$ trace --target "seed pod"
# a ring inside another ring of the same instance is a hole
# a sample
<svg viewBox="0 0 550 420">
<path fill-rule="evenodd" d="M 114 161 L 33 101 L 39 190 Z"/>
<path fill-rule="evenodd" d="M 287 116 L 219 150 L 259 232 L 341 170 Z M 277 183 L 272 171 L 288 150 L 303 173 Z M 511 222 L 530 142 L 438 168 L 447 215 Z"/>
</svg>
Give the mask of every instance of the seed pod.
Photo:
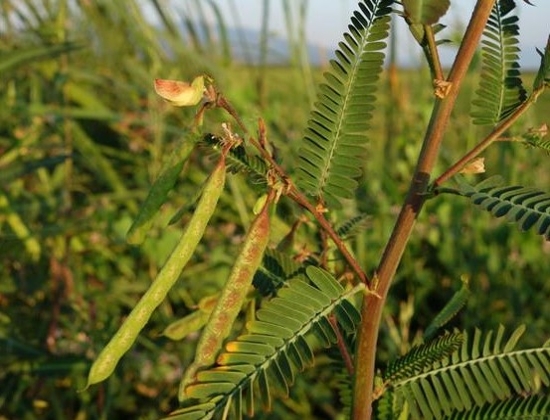
<svg viewBox="0 0 550 420">
<path fill-rule="evenodd" d="M 214 211 L 224 187 L 226 170 L 225 159 L 223 156 L 220 161 L 208 179 L 194 213 L 187 225 L 180 240 L 152 284 L 133 309 L 119 329 L 100 353 L 90 369 L 87 386 L 103 381 L 112 373 L 121 357 L 125 354 L 135 341 L 139 333 L 149 319 L 152 313 L 160 304 L 179 277 L 183 269 L 193 254 L 195 249 L 203 235 L 208 222 Z"/>
<path fill-rule="evenodd" d="M 270 203 L 274 200 L 271 193 L 268 199 L 252 223 L 246 236 L 240 252 L 235 262 L 217 303 L 203 332 L 197 345 L 194 362 L 187 369 L 181 382 L 178 396 L 180 401 L 185 399 L 185 388 L 196 380 L 196 372 L 215 363 L 217 353 L 222 347 L 224 339 L 228 336 L 235 320 L 242 307 L 256 271 L 260 266 L 264 252 L 268 244 L 270 228 L 269 211 Z"/>
</svg>

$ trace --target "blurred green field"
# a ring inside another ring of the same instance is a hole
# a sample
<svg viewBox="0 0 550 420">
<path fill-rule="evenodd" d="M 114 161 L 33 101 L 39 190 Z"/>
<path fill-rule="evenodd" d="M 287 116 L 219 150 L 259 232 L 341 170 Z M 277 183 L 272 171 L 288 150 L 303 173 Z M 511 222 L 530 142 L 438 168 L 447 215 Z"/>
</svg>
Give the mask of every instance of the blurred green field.
<svg viewBox="0 0 550 420">
<path fill-rule="evenodd" d="M 0 419 L 154 419 L 176 408 L 176 393 L 182 370 L 191 361 L 197 336 L 174 342 L 159 335 L 170 322 L 189 313 L 201 298 L 215 293 L 226 278 L 257 195 L 241 175 L 231 176 L 220 206 L 194 258 L 165 303 L 155 313 L 135 345 L 106 384 L 83 390 L 90 363 L 149 285 L 180 234 L 188 216 L 171 226 L 167 223 L 178 210 L 190 208 L 214 162 L 208 149 L 197 149 L 186 166 L 159 219 L 142 246 L 130 246 L 124 237 L 159 170 L 177 143 L 189 139 L 193 110 L 168 107 L 153 91 L 153 78 L 188 80 L 201 72 L 211 75 L 242 116 L 249 129 L 255 133 L 258 117 L 264 119 L 281 164 L 292 174 L 296 164 L 297 150 L 323 69 L 306 70 L 296 61 L 287 66 L 242 66 L 228 57 L 219 39 L 194 39 L 188 30 L 185 43 L 170 16 L 157 29 L 146 22 L 134 2 L 80 2 L 72 9 L 67 1 L 28 2 L 36 7 L 22 10 L 9 0 L 0 7 L 0 60 L 0 298 Z M 538 345 L 549 338 L 550 244 L 532 232 L 521 233 L 516 228 L 477 210 L 463 199 L 446 196 L 430 200 L 419 222 L 392 289 L 380 350 L 380 363 L 406 348 L 467 278 L 472 291 L 471 300 L 451 324 L 463 328 L 528 325 L 524 345 Z M 381 80 L 363 177 L 355 200 L 332 216 L 341 221 L 365 211 L 369 216 L 368 227 L 349 243 L 367 272 L 374 270 L 405 194 L 431 110 L 431 83 L 428 69 L 402 69 Z M 485 153 L 487 174 L 471 176 L 472 181 L 497 173 L 511 184 L 530 185 L 549 191 L 548 155 L 512 141 L 501 141 Z M 315 374 L 305 371 L 292 391 L 292 400 L 277 401 L 272 418 L 325 418 L 336 414 L 339 400 L 322 383 L 332 381 L 328 361 L 320 357 Z M 472 68 L 445 137 L 437 173 L 454 161 L 481 139 L 488 129 L 472 125 L 469 113 L 480 69 Z M 506 135 L 511 139 L 550 121 L 550 93 L 543 94 L 534 108 Z M 296 209 L 283 201 L 277 218 L 275 237 L 284 237 Z M 217 133 L 226 117 L 217 111 L 207 116 L 206 128 Z M 524 85 L 529 89 L 534 75 L 523 74 Z"/>
</svg>

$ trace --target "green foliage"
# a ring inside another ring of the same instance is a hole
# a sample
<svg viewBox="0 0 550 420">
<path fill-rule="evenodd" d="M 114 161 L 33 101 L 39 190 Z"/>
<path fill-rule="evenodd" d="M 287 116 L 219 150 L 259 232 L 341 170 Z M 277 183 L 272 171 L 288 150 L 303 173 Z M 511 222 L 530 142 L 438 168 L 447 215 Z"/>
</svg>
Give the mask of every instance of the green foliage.
<svg viewBox="0 0 550 420">
<path fill-rule="evenodd" d="M 230 52 L 226 19 L 215 2 L 189 1 L 182 12 L 156 0 L 103 2 L 0 1 L 2 36 L 0 70 L 4 89 L 0 89 L 0 322 L 0 414 L 10 419 L 159 418 L 176 409 L 177 387 L 196 350 L 196 333 L 204 325 L 250 223 L 250 209 L 266 188 L 281 188 L 277 208 L 272 213 L 273 239 L 254 278 L 255 293 L 248 293 L 247 315 L 241 312 L 216 363 L 200 371 L 189 406 L 169 418 L 237 417 L 254 412 L 258 418 L 341 418 L 354 408 L 354 368 L 360 300 L 367 296 L 327 234 L 288 192 L 300 174 L 300 186 L 323 201 L 317 208 L 360 266 L 372 277 L 406 191 L 434 102 L 430 76 L 425 69 L 382 71 L 383 50 L 393 1 L 362 1 L 327 75 L 303 140 L 314 79 L 322 79 L 318 69 L 241 65 Z M 374 418 L 401 419 L 439 409 L 451 418 L 544 417 L 548 412 L 548 347 L 535 347 L 547 338 L 548 244 L 497 221 L 488 223 L 469 202 L 440 194 L 428 202 L 420 215 L 384 306 L 375 364 L 389 367 L 375 382 Z M 230 123 L 243 142 L 226 156 L 230 177 L 210 223 L 184 271 L 165 296 L 156 296 L 157 309 L 139 322 L 140 335 L 107 380 L 82 391 L 92 362 L 151 286 L 190 220 L 191 211 L 225 139 L 220 124 L 232 119 L 218 109 L 207 109 L 203 142 L 189 135 L 193 110 L 174 110 L 153 95 L 152 82 L 157 77 L 189 80 L 205 72 L 213 76 L 242 119 Z M 547 222 L 547 195 L 520 187 L 504 191 L 479 185 L 444 190 L 471 198 L 478 193 L 482 204 L 497 199 L 502 210 L 524 228 L 537 217 L 539 229 Z M 505 174 L 513 185 L 548 184 L 545 154 L 498 141 L 486 151 L 487 168 Z M 510 3 L 500 1 L 486 32 L 486 75 L 501 77 L 504 67 L 515 84 L 517 24 L 505 7 Z M 548 84 L 548 44 L 538 73 L 524 77 L 533 87 L 537 106 L 505 134 L 539 149 L 548 150 L 544 137 L 550 96 L 542 94 Z M 474 78 L 466 78 L 447 130 L 438 169 L 443 169 L 479 140 L 479 132 L 467 116 Z M 503 349 L 486 332 L 451 357 L 447 356 L 465 335 L 456 332 L 431 340 L 444 324 L 488 331 L 496 324 L 516 325 L 519 318 L 529 326 L 529 350 L 514 350 L 515 338 Z M 443 41 L 428 39 L 446 28 L 439 20 L 449 2 L 402 1 L 415 23 L 410 27 L 425 51 Z M 267 129 L 268 147 L 285 176 L 280 177 L 263 155 L 251 146 L 259 111 Z M 509 93 L 498 92 L 512 110 L 519 83 Z M 297 46 L 292 64 L 302 63 L 306 44 Z M 371 139 L 368 156 L 364 152 L 367 128 Z M 458 279 L 469 278 L 469 288 L 459 288 Z M 300 2 L 300 19 L 304 18 L 306 2 Z M 426 54 L 432 71 L 436 55 Z M 212 11 L 216 25 L 205 24 Z M 136 244 L 127 243 L 128 229 Z M 151 11 L 160 17 L 151 25 Z M 270 36 L 266 22 L 261 36 Z M 413 346 L 424 333 L 424 344 Z M 495 93 L 493 82 L 485 93 Z"/>
<path fill-rule="evenodd" d="M 376 412 L 378 417 L 377 418 L 381 420 L 391 420 L 399 418 L 399 413 L 400 409 L 395 402 L 394 393 L 390 390 L 386 390 L 382 397 L 378 400 L 375 403 Z"/>
<path fill-rule="evenodd" d="M 550 154 L 550 140 L 543 140 L 539 138 L 534 138 L 532 137 L 525 141 L 526 145 L 529 147 L 536 148 L 544 150 L 547 154 Z"/>
<path fill-rule="evenodd" d="M 303 275 L 305 271 L 305 267 L 287 256 L 286 254 L 275 249 L 267 249 L 264 255 L 261 267 L 255 274 L 253 282 L 254 287 L 262 294 L 266 296 L 272 294 L 289 280 L 302 274 Z"/>
<path fill-rule="evenodd" d="M 384 380 L 390 383 L 394 383 L 407 378 L 415 376 L 424 371 L 426 367 L 440 361 L 455 351 L 463 343 L 463 335 L 459 333 L 446 334 L 433 341 L 412 348 L 406 355 L 391 362 L 384 373 Z"/>
<path fill-rule="evenodd" d="M 366 214 L 361 214 L 346 221 L 336 228 L 337 234 L 344 239 L 348 239 L 356 235 L 361 231 L 365 229 L 369 221 L 369 216 Z"/>
<path fill-rule="evenodd" d="M 169 193 L 173 188 L 182 170 L 184 165 L 194 148 L 195 144 L 191 139 L 187 138 L 185 141 L 181 141 L 171 155 L 169 159 L 164 165 L 157 179 L 153 184 L 150 189 L 147 196 L 129 230 L 127 235 L 127 239 L 129 243 L 137 245 L 143 242 L 160 208 L 166 201 Z"/>
<path fill-rule="evenodd" d="M 0 182 L 7 184 L 20 178 L 33 173 L 41 168 L 46 168 L 52 170 L 70 157 L 66 155 L 57 155 L 57 156 L 28 160 L 22 160 L 17 162 L 13 162 L 3 168 L 2 173 L 0 173 Z"/>
<path fill-rule="evenodd" d="M 142 248 L 130 247 L 125 240 L 126 232 L 170 153 L 185 141 L 188 114 L 174 114 L 153 96 L 152 81 L 156 76 L 182 75 L 181 70 L 194 74 L 198 66 L 197 56 L 182 43 L 181 33 L 168 34 L 163 26 L 154 26 L 134 1 L 81 3 L 32 1 L 16 2 L 8 0 L 0 3 L 2 89 L 0 93 L 0 172 L 3 177 L 0 195 L 0 300 L 10 308 L 0 316 L 0 383 L 0 412 L 9 418 L 52 419 L 140 417 L 155 418 L 178 390 L 173 375 L 180 363 L 175 354 L 191 353 L 191 344 L 158 339 L 158 334 L 168 323 L 172 309 L 180 315 L 202 295 L 191 296 L 184 286 L 177 287 L 169 301 L 163 303 L 134 347 L 135 351 L 122 361 L 113 377 L 106 385 L 81 393 L 92 359 L 115 332 L 155 276 L 183 229 L 180 225 L 165 228 L 167 215 L 195 196 L 211 164 L 202 170 L 180 171 L 170 193 L 173 200 L 154 213 L 157 224 L 149 229 Z M 166 17 L 174 23 L 178 18 L 169 12 Z M 161 359 L 162 366 L 149 367 Z"/>
<path fill-rule="evenodd" d="M 550 194 L 545 193 L 535 188 L 519 186 L 506 186 L 501 178 L 496 176 L 485 180 L 472 187 L 465 183 L 461 183 L 461 194 L 469 198 L 476 205 L 490 212 L 496 217 L 505 217 L 507 221 L 514 223 L 523 231 L 531 229 L 535 229 L 536 233 L 544 236 L 546 240 L 550 240 Z"/>
<path fill-rule="evenodd" d="M 472 102 L 475 107 L 472 116 L 475 124 L 495 125 L 514 111 L 526 99 L 526 93 L 521 81 L 518 62 L 519 58 L 518 36 L 519 32 L 517 16 L 511 14 L 515 6 L 515 0 L 497 0 L 494 5 L 493 10 L 484 31 L 484 39 L 482 43 L 482 68 L 479 88 L 476 92 L 476 99 Z"/>
<path fill-rule="evenodd" d="M 513 395 L 533 395 L 540 391 L 540 387 L 534 378 L 539 378 L 546 387 L 550 384 L 550 366 L 548 362 L 550 355 L 550 348 L 544 347 L 525 350 L 514 350 L 518 340 L 526 328 L 520 328 L 514 332 L 503 346 L 504 328 L 500 327 L 496 333 L 490 332 L 485 336 L 477 329 L 471 342 L 465 332 L 462 347 L 451 355 L 435 363 L 427 369 L 394 384 L 396 398 L 402 402 L 408 404 L 413 419 L 432 419 L 439 418 L 443 415 L 449 415 L 454 411 L 468 411 L 475 407 L 508 399 Z"/>
<path fill-rule="evenodd" d="M 0 50 L 0 72 L 6 72 L 33 61 L 52 59 L 62 55 L 65 53 L 79 49 L 83 47 L 81 44 L 68 42 L 52 45 L 42 45 L 34 47 L 30 47 L 11 51 L 4 51 Z"/>
<path fill-rule="evenodd" d="M 265 187 L 267 170 L 265 162 L 258 156 L 247 152 L 246 148 L 242 145 L 238 145 L 230 150 L 227 156 L 227 166 L 229 171 L 235 173 L 239 172 L 244 173 L 249 177 L 252 183 L 260 186 Z M 211 147 L 214 152 L 219 155 L 221 152 L 221 140 L 212 134 L 208 134 L 203 137 L 203 142 Z"/>
<path fill-rule="evenodd" d="M 430 340 L 438 330 L 447 324 L 466 304 L 470 295 L 470 289 L 467 281 L 463 280 L 461 288 L 453 294 L 452 298 L 448 301 L 444 308 L 436 315 L 426 329 L 424 336 L 424 340 Z"/>
<path fill-rule="evenodd" d="M 313 109 L 299 153 L 298 180 L 300 186 L 306 191 L 333 206 L 338 206 L 339 198 L 352 198 L 358 184 L 355 180 L 361 173 L 362 162 L 364 155 L 365 137 L 374 108 L 376 85 L 380 75 L 384 58 L 385 39 L 388 35 L 392 0 L 367 0 L 359 4 L 360 10 L 355 12 L 349 27 L 349 32 L 344 35 L 345 41 L 339 44 L 340 49 L 336 51 L 337 59 L 331 61 L 332 71 L 325 74 L 325 82 L 319 86 L 318 101 Z"/>
<path fill-rule="evenodd" d="M 476 407 L 469 411 L 456 411 L 451 415 L 442 417 L 442 420 L 512 420 L 516 419 L 529 420 L 538 420 L 546 418 L 550 408 L 550 399 L 546 396 L 531 396 L 527 397 L 518 397 L 512 398 L 493 404 L 486 404 L 482 406 Z"/>
<path fill-rule="evenodd" d="M 541 63 L 538 71 L 535 78 L 533 86 L 533 90 L 541 89 L 546 86 L 547 88 L 550 83 L 550 36 L 543 52 L 537 49 L 537 51 L 541 57 Z"/>
<path fill-rule="evenodd" d="M 265 408 L 271 407 L 273 387 L 277 388 L 284 395 L 288 395 L 289 386 L 293 383 L 296 372 L 300 372 L 313 363 L 313 344 L 305 338 L 309 332 L 324 346 L 329 346 L 338 340 L 333 326 L 327 319 L 334 311 L 342 328 L 349 333 L 353 332 L 359 320 L 359 313 L 348 300 L 361 290 L 361 285 L 347 291 L 327 272 L 312 266 L 307 268 L 307 276 L 312 285 L 299 278 L 289 281 L 278 291 L 277 296 L 263 305 L 256 315 L 256 319 L 247 325 L 247 332 L 226 344 L 225 349 L 217 356 L 217 366 L 199 371 L 196 382 L 187 386 L 185 392 L 188 399 L 184 403 L 193 405 L 173 413 L 166 418 L 181 420 L 195 418 L 210 418 L 217 412 L 233 407 L 239 417 L 244 406 L 248 415 L 252 416 L 254 412 L 254 387 L 258 387 L 261 400 Z M 245 397 L 245 393 L 249 393 L 251 397 Z"/>
<path fill-rule="evenodd" d="M 542 149 L 548 154 L 550 154 L 550 141 L 545 139 L 545 138 L 548 133 L 548 125 L 544 124 L 537 128 L 532 128 L 522 135 L 522 140 L 528 148 Z"/>
<path fill-rule="evenodd" d="M 403 7 L 407 18 L 414 24 L 431 25 L 437 23 L 442 16 L 446 13 L 450 5 L 450 0 L 403 0 Z"/>
</svg>

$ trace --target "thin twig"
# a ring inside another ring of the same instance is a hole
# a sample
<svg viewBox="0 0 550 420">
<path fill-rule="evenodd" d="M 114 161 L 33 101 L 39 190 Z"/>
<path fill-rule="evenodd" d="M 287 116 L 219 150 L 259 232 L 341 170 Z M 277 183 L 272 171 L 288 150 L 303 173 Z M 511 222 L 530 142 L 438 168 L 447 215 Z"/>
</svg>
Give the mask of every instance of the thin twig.
<svg viewBox="0 0 550 420">
<path fill-rule="evenodd" d="M 353 359 L 347 347 L 339 325 L 336 319 L 335 315 L 331 314 L 328 318 L 329 321 L 332 326 L 335 333 L 337 337 L 337 345 L 347 370 L 350 377 L 352 377 L 354 373 L 354 366 Z"/>
<path fill-rule="evenodd" d="M 311 213 L 321 227 L 328 235 L 332 240 L 348 264 L 356 274 L 361 282 L 365 284 L 370 291 L 370 280 L 355 258 L 351 255 L 344 242 L 335 231 L 331 224 L 325 217 L 323 213 L 316 208 L 296 186 L 287 175 L 285 171 L 277 163 L 269 152 L 255 138 L 251 136 L 249 131 L 242 121 L 235 109 L 225 97 L 218 95 L 216 104 L 228 112 L 235 120 L 241 129 L 249 136 L 248 140 L 252 146 L 256 148 L 274 171 L 287 186 L 287 196 Z"/>
<path fill-rule="evenodd" d="M 493 143 L 499 140 L 500 136 L 523 115 L 536 100 L 539 95 L 544 89 L 544 87 L 542 87 L 537 90 L 533 91 L 529 98 L 522 103 L 516 110 L 505 119 L 488 135 L 479 143 L 442 174 L 434 181 L 434 186 L 438 186 L 440 185 L 458 173 L 471 161 L 477 157 Z"/>
</svg>

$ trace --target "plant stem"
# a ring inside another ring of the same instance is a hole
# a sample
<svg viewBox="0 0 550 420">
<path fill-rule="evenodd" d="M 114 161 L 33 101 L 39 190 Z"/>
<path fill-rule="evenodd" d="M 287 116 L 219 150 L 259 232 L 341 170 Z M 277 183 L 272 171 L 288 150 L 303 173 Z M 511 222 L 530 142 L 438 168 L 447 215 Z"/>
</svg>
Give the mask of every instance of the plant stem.
<svg viewBox="0 0 550 420">
<path fill-rule="evenodd" d="M 311 213 L 315 218 L 319 224 L 326 232 L 335 244 L 339 251 L 358 277 L 360 281 L 366 285 L 368 290 L 372 292 L 371 286 L 371 282 L 354 257 L 349 252 L 345 244 L 336 232 L 328 220 L 324 216 L 322 212 L 309 202 L 303 193 L 302 193 L 292 184 L 290 184 L 290 190 L 288 196 Z"/>
<path fill-rule="evenodd" d="M 411 181 L 408 193 L 382 257 L 376 273 L 378 280 L 378 286 L 376 290 L 380 297 L 370 294 L 364 296 L 362 308 L 362 323 L 358 338 L 356 350 L 353 419 L 371 419 L 373 398 L 375 370 L 375 360 L 379 327 L 381 322 L 383 309 L 391 283 L 413 229 L 415 221 L 426 198 L 425 194 L 438 153 L 440 145 L 462 82 L 472 59 L 495 0 L 478 0 L 447 80 L 451 84 L 446 96 L 442 98 L 436 98 L 430 121 L 425 136 L 415 171 Z"/>
<path fill-rule="evenodd" d="M 522 103 L 518 108 L 498 125 L 492 132 L 473 148 L 442 174 L 434 181 L 434 186 L 440 185 L 459 172 L 471 161 L 479 155 L 493 143 L 498 140 L 501 134 L 502 134 L 519 119 L 536 100 L 536 99 L 544 89 L 544 87 L 540 88 L 540 89 L 533 91 L 529 98 Z"/>
<path fill-rule="evenodd" d="M 260 142 L 251 136 L 249 131 L 230 102 L 222 95 L 219 95 L 216 101 L 217 106 L 221 107 L 233 117 L 239 126 L 250 137 L 246 140 L 257 149 L 268 164 L 287 185 L 287 196 L 310 212 L 322 228 L 332 240 L 348 264 L 359 278 L 359 280 L 367 286 L 368 290 L 371 290 L 370 280 L 357 261 L 351 254 L 347 248 L 344 242 L 338 235 L 330 223 L 324 216 L 322 211 L 316 208 L 296 186 L 287 175 L 285 171 L 278 165 L 269 152 L 262 144 L 265 140 L 265 126 L 260 122 Z"/>
<path fill-rule="evenodd" d="M 425 32 L 425 36 L 427 40 L 429 52 L 429 56 L 432 64 L 433 70 L 433 76 L 435 80 L 443 80 L 444 78 L 443 71 L 437 47 L 434 32 L 431 25 L 424 25 Z"/>
</svg>

